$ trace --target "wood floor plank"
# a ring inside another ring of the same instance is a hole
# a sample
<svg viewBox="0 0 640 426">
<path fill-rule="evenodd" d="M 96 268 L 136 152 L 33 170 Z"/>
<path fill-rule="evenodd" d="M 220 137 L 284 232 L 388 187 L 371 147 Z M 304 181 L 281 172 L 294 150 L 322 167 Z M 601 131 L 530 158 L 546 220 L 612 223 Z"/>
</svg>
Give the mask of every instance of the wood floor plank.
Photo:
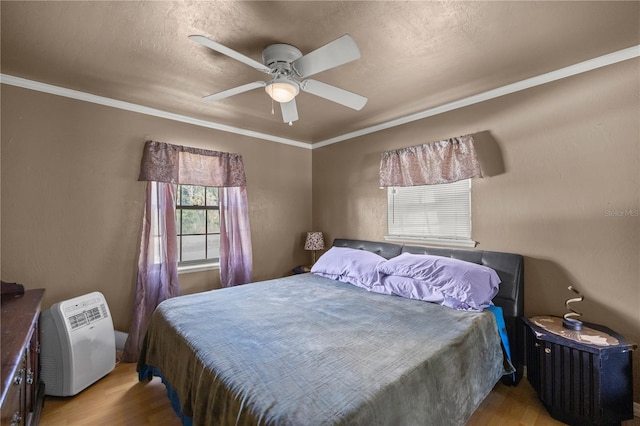
<svg viewBox="0 0 640 426">
<path fill-rule="evenodd" d="M 41 426 L 167 426 L 180 426 L 181 422 L 170 405 L 165 388 L 160 379 L 156 378 L 149 382 L 138 382 L 135 363 L 119 363 L 111 373 L 74 397 L 46 397 L 40 421 Z M 469 420 L 466 426 L 507 425 L 538 426 L 556 426 L 564 424 L 552 419 L 528 382 L 524 378 L 517 387 L 509 387 L 499 383 L 478 408 Z M 640 426 L 640 418 L 622 423 L 625 426 Z"/>
</svg>

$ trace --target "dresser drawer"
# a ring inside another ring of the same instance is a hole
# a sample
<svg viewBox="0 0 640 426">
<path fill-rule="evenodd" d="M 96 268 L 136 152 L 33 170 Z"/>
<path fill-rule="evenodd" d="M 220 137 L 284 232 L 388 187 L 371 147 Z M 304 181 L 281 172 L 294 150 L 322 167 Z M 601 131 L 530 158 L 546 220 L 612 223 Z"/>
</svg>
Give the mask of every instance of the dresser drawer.
<svg viewBox="0 0 640 426">
<path fill-rule="evenodd" d="M 0 424 L 3 426 L 12 426 L 23 425 L 26 419 L 22 418 L 25 411 L 25 388 L 26 384 L 25 377 L 25 371 L 26 361 L 25 354 L 23 354 L 17 369 L 10 380 L 7 381 L 7 387 L 1 410 L 2 415 Z"/>
</svg>

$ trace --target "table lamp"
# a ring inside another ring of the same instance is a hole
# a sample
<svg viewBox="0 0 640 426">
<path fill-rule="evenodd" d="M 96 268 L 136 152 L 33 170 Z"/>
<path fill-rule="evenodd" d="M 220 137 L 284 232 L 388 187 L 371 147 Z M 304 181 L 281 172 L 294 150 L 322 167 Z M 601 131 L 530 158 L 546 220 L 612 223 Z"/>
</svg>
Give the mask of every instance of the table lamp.
<svg viewBox="0 0 640 426">
<path fill-rule="evenodd" d="M 315 264 L 316 259 L 315 256 L 315 251 L 324 249 L 324 243 L 323 236 L 322 232 L 307 232 L 307 234 L 304 249 L 312 251 L 312 265 Z"/>
</svg>

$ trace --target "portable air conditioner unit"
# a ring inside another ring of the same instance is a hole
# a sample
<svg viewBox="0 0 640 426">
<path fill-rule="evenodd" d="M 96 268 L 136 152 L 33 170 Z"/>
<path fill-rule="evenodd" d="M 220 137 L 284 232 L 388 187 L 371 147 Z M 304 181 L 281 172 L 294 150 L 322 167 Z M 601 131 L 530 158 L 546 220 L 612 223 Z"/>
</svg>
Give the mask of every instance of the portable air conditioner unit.
<svg viewBox="0 0 640 426">
<path fill-rule="evenodd" d="M 40 317 L 41 351 L 40 357 L 41 369 L 41 378 L 45 385 L 45 395 L 68 396 L 77 394 L 110 372 L 115 368 L 115 337 L 113 324 L 108 306 L 104 297 L 100 292 L 94 292 L 54 304 L 49 309 L 42 312 Z"/>
</svg>

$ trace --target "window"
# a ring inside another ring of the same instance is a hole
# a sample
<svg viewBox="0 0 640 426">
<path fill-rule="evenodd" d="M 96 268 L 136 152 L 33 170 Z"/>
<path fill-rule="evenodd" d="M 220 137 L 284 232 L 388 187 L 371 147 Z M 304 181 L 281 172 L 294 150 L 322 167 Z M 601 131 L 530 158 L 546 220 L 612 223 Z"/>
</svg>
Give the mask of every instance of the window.
<svg viewBox="0 0 640 426">
<path fill-rule="evenodd" d="M 447 184 L 404 187 L 388 187 L 388 234 L 385 239 L 394 240 L 414 240 L 449 245 L 474 247 L 476 243 L 471 240 L 471 178 Z"/>
<path fill-rule="evenodd" d="M 218 189 L 214 187 L 187 185 L 178 185 L 176 193 L 176 224 L 178 244 L 178 265 L 183 266 L 217 263 L 219 259 L 220 233 L 220 218 L 218 200 Z"/>
</svg>

